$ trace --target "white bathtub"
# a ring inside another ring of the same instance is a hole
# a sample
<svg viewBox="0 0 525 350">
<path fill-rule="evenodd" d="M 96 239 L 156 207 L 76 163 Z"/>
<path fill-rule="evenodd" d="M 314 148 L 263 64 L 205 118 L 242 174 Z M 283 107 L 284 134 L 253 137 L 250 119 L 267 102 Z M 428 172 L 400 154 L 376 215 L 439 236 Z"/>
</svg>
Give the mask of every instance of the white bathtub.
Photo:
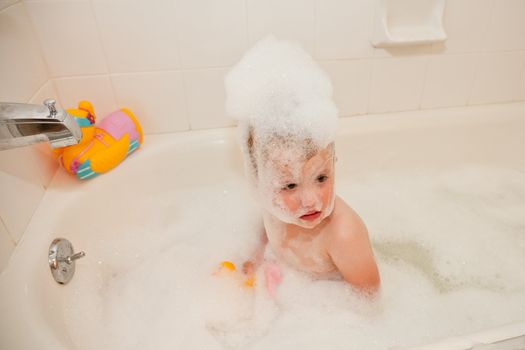
<svg viewBox="0 0 525 350">
<path fill-rule="evenodd" d="M 210 235 L 210 227 L 221 220 L 218 231 L 228 226 L 237 231 L 236 221 L 257 212 L 243 181 L 243 168 L 233 128 L 146 136 L 142 149 L 109 174 L 82 183 L 59 170 L 7 266 L 0 276 L 0 349 L 103 349 L 119 343 L 122 348 L 220 348 L 224 345 L 204 329 L 192 330 L 192 309 L 202 315 L 190 290 L 184 290 L 184 276 L 203 274 L 210 279 L 211 263 L 235 255 L 235 249 L 216 252 L 214 245 L 224 247 L 224 240 L 236 242 L 235 235 L 254 235 L 244 232 Z M 505 178 L 516 180 L 516 174 L 525 176 L 525 103 L 512 104 L 358 117 L 342 119 L 337 144 L 337 185 L 341 195 L 362 215 L 369 228 L 382 274 L 383 289 L 379 308 L 359 331 L 349 319 L 349 332 L 376 334 L 367 341 L 352 342 L 356 336 L 330 343 L 334 336 L 319 328 L 298 327 L 296 333 L 273 319 L 250 345 L 254 348 L 289 348 L 295 344 L 308 348 L 372 349 L 377 348 L 468 349 L 477 344 L 487 344 L 525 335 L 525 291 L 518 288 L 521 282 L 506 288 L 506 282 L 470 280 L 463 284 L 445 279 L 442 273 L 433 280 L 425 275 L 425 257 L 403 256 L 389 227 L 396 231 L 404 226 L 417 227 L 420 216 L 410 221 L 417 203 L 410 203 L 410 196 L 402 198 L 405 216 L 400 222 L 389 213 L 395 210 L 392 199 L 373 198 L 381 206 L 375 214 L 367 194 L 387 193 L 402 197 L 404 190 L 428 188 L 436 171 L 439 181 L 452 181 L 454 187 L 463 182 L 479 181 L 479 172 L 485 168 L 490 176 L 502 176 L 494 186 L 505 187 Z M 76 275 L 68 285 L 59 285 L 53 281 L 47 262 L 47 252 L 50 242 L 57 237 L 69 238 L 76 250 L 86 251 L 86 257 L 77 261 Z M 405 313 L 396 311 L 399 323 L 381 315 L 391 312 L 392 300 L 412 298 L 410 292 L 423 298 L 413 300 L 414 308 L 421 308 L 421 315 L 404 305 Z M 512 216 L 508 231 L 516 240 L 516 246 L 525 248 L 525 210 L 520 217 Z M 494 320 L 480 318 L 475 308 L 483 309 L 501 298 L 510 312 L 501 311 Z M 433 308 L 442 312 L 433 322 L 425 303 L 430 294 L 446 301 Z M 466 295 L 470 308 L 445 307 L 452 296 Z M 203 254 L 210 256 L 199 266 L 184 266 L 184 262 Z M 120 338 L 128 326 L 129 338 L 147 335 L 146 339 L 111 339 L 114 326 Z M 525 196 L 513 198 L 516 212 L 525 208 Z M 523 348 L 524 338 L 520 338 L 507 348 Z M 209 234 L 209 246 L 202 246 L 202 234 Z M 450 324 L 460 324 L 456 330 L 447 325 L 445 314 L 450 315 Z M 386 341 L 380 336 L 381 326 L 389 331 Z M 404 278 L 406 271 L 414 271 L 414 280 Z M 501 193 L 503 205 L 512 191 Z M 304 342 L 317 332 L 321 332 L 315 341 Z M 451 239 L 461 245 L 461 238 L 455 233 Z M 427 331 L 419 330 L 416 323 L 424 323 Z M 514 263 L 511 259 L 505 266 L 511 271 Z M 112 323 L 120 319 L 124 330 Z M 456 171 L 465 178 L 455 181 Z M 457 198 L 462 205 L 472 200 Z M 393 257 L 389 247 L 401 254 Z M 490 210 L 490 203 L 484 203 L 483 210 Z M 496 210 L 500 220 L 507 215 Z M 435 250 L 427 245 L 422 252 Z M 477 223 L 468 223 L 469 231 Z M 114 290 L 118 280 L 121 290 Z M 155 329 L 141 329 L 149 324 Z M 430 256 L 437 262 L 441 256 Z M 223 218 L 230 212 L 233 218 Z M 189 258 L 177 260 L 182 255 Z"/>
</svg>

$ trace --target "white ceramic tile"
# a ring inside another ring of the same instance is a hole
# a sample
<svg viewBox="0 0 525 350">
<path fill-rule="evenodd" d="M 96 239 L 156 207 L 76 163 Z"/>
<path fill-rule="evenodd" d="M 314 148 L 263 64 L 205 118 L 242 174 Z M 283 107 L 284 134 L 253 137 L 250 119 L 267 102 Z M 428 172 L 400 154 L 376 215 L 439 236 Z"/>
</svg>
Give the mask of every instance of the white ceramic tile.
<svg viewBox="0 0 525 350">
<path fill-rule="evenodd" d="M 374 59 L 373 66 L 370 101 L 369 108 L 369 113 L 380 113 L 392 111 L 414 110 L 419 108 L 420 101 L 428 59 L 428 57 L 407 57 L 403 58 L 381 59 Z"/>
<path fill-rule="evenodd" d="M 24 7 L 22 3 L 18 3 L 4 10 L 0 11 L 0 51 L 1 55 L 0 64 L 0 101 L 23 102 L 27 102 L 36 91 L 44 84 L 47 79 L 47 69 L 43 60 L 37 39 L 32 29 L 31 23 Z"/>
<path fill-rule="evenodd" d="M 34 154 L 34 158 L 38 169 L 38 173 L 41 179 L 43 187 L 47 188 L 59 165 L 58 160 L 54 155 L 52 148 L 48 143 L 43 143 L 32 146 L 31 148 Z M 36 104 L 41 104 L 45 99 L 50 98 L 57 100 L 57 106 L 61 107 L 58 97 L 58 95 L 51 81 L 48 81 L 31 99 L 29 102 Z"/>
<path fill-rule="evenodd" d="M 109 76 L 105 75 L 101 76 L 94 76 L 67 78 L 59 78 L 53 80 L 62 104 L 63 108 L 76 108 L 80 100 L 87 100 L 92 103 L 98 120 L 102 119 L 106 115 L 117 109 L 117 105 L 115 99 Z"/>
<path fill-rule="evenodd" d="M 127 107 L 134 113 L 141 124 L 144 133 L 165 133 L 189 129 L 188 119 L 186 109 L 186 100 L 183 87 L 182 78 L 182 73 L 178 72 L 153 72 L 151 73 L 140 73 L 120 74 L 112 75 L 112 79 L 119 107 Z"/>
<path fill-rule="evenodd" d="M 107 72 L 107 68 L 91 6 L 88 1 L 73 2 L 69 1 L 56 1 L 52 2 L 29 2 L 25 4 L 28 10 L 40 41 L 49 70 L 52 77 L 59 77 L 77 75 L 98 74 Z"/>
<path fill-rule="evenodd" d="M 0 219 L 0 272 L 6 267 L 10 257 L 15 247 L 15 243 L 9 234 L 7 230 Z"/>
<path fill-rule="evenodd" d="M 109 68 L 112 73 L 119 72 L 143 71 L 179 68 L 180 64 L 177 45 L 176 24 L 173 18 L 177 11 L 174 0 L 160 0 L 152 1 L 147 4 L 140 0 L 120 0 L 116 1 L 104 0 L 92 0 L 96 19 L 99 25 L 102 40 L 107 57 Z"/>
<path fill-rule="evenodd" d="M 251 45 L 270 34 L 279 39 L 290 40 L 297 42 L 312 55 L 315 55 L 314 50 L 314 28 L 315 24 L 314 13 L 314 0 L 247 0 L 248 24 L 249 41 Z"/>
<path fill-rule="evenodd" d="M 443 20 L 443 25 L 448 39 L 443 43 L 435 45 L 434 52 L 452 53 L 473 52 L 478 52 L 483 50 L 487 45 L 486 39 L 491 16 L 492 0 L 447 0 Z"/>
<path fill-rule="evenodd" d="M 356 0 L 352 1 L 342 0 L 316 0 L 316 57 L 320 59 L 361 58 L 366 58 L 371 56 L 373 52 L 373 47 L 370 42 L 371 30 L 372 8 L 373 2 L 366 0 Z"/>
<path fill-rule="evenodd" d="M 244 0 L 225 0 L 221 1 L 211 0 L 177 0 L 177 10 L 173 17 L 177 24 L 178 41 L 180 49 L 182 67 L 210 67 L 227 66 L 237 62 L 247 47 L 246 22 L 246 14 Z"/>
<path fill-rule="evenodd" d="M 207 70 L 197 70 L 184 72 L 184 82 L 187 93 L 188 109 L 188 113 L 191 129 L 199 129 L 221 127 L 232 126 L 236 122 L 231 118 L 227 117 L 225 109 L 225 104 L 226 94 L 224 84 L 224 78 L 228 70 L 224 69 L 209 69 Z"/>
<path fill-rule="evenodd" d="M 4 9 L 10 6 L 20 0 L 0 0 L 0 10 Z"/>
<path fill-rule="evenodd" d="M 0 194 L 0 216 L 12 238 L 18 242 L 22 236 L 45 191 L 40 178 L 32 150 L 28 147 L 23 147 L 0 152 Z"/>
<path fill-rule="evenodd" d="M 430 60 L 421 105 L 422 108 L 434 108 L 466 105 L 471 92 L 475 76 L 475 67 L 477 66 L 479 55 L 475 54 L 469 54 L 465 55 L 444 55 L 431 57 Z"/>
<path fill-rule="evenodd" d="M 334 100 L 338 109 L 339 116 L 348 116 L 367 113 L 370 90 L 372 64 L 372 60 L 351 60 L 349 61 L 330 61 L 320 62 L 322 69 L 330 76 L 334 90 Z"/>
<path fill-rule="evenodd" d="M 489 27 L 487 41 L 489 51 L 504 50 L 525 50 L 525 1 L 521 0 L 498 0 L 494 2 L 492 10 L 492 20 Z"/>
<path fill-rule="evenodd" d="M 523 95 L 522 91 L 523 83 L 523 71 L 525 68 L 525 52 L 511 52 L 505 53 L 485 54 L 481 55 L 479 64 L 477 68 L 475 84 L 468 104 L 479 104 L 501 102 L 517 100 Z"/>
</svg>

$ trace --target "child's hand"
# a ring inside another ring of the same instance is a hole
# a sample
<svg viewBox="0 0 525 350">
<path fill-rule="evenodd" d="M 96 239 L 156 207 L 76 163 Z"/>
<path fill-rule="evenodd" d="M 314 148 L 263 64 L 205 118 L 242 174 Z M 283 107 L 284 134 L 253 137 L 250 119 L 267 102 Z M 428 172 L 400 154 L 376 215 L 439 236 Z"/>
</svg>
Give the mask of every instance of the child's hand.
<svg viewBox="0 0 525 350">
<path fill-rule="evenodd" d="M 251 260 L 245 261 L 242 267 L 242 271 L 245 275 L 249 276 L 255 274 L 255 265 L 253 261 Z"/>
</svg>

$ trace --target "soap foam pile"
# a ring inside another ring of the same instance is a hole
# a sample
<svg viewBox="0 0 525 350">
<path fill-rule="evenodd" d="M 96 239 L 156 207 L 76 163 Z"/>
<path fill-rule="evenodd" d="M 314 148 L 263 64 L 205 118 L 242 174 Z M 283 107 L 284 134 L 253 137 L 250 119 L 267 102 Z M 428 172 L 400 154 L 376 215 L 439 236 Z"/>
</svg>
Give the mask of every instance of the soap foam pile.
<svg viewBox="0 0 525 350">
<path fill-rule="evenodd" d="M 337 128 L 337 110 L 332 99 L 332 87 L 329 79 L 308 54 L 296 44 L 268 37 L 251 48 L 226 76 L 225 83 L 227 95 L 227 111 L 233 117 L 237 118 L 241 147 L 244 157 L 247 176 L 258 195 L 258 202 L 269 212 L 283 222 L 303 225 L 297 212 L 302 212 L 303 207 L 293 213 L 289 212 L 278 194 L 288 184 L 293 183 L 298 184 L 305 183 L 307 179 L 302 176 L 302 168 L 304 161 L 317 154 L 334 141 Z M 315 203 L 315 210 L 321 210 L 321 201 Z M 303 210 L 305 214 L 313 209 L 311 205 Z M 325 210 L 322 215 L 328 215 L 331 211 Z M 321 174 L 311 174 L 315 177 Z"/>
<path fill-rule="evenodd" d="M 323 147 L 334 140 L 337 127 L 337 111 L 332 99 L 332 87 L 329 79 L 310 56 L 297 45 L 269 37 L 258 43 L 246 53 L 239 63 L 230 71 L 225 80 L 225 84 L 227 95 L 226 107 L 229 114 L 239 120 L 241 127 L 250 124 L 257 132 L 257 136 L 263 143 L 274 134 L 285 135 L 300 135 L 314 139 L 315 143 Z"/>
<path fill-rule="evenodd" d="M 445 171 L 440 174 L 383 174 L 358 182 L 338 182 L 339 193 L 361 214 L 369 229 L 382 277 L 382 296 L 374 302 L 365 301 L 342 281 L 317 281 L 284 266 L 284 282 L 279 287 L 276 300 L 269 298 L 261 283 L 252 291 L 239 287 L 231 278 L 211 276 L 221 260 L 232 260 L 239 266 L 254 249 L 261 226 L 259 214 L 240 175 L 232 175 L 226 182 L 188 190 L 167 189 L 160 184 L 154 188 L 138 188 L 134 196 L 155 198 L 156 214 L 141 225 L 133 221 L 121 227 L 110 237 L 95 236 L 76 278 L 63 290 L 67 331 L 78 349 L 110 348 L 115 349 L 286 349 L 298 347 L 309 349 L 381 349 L 425 343 L 444 337 L 472 332 L 523 319 L 525 312 L 525 276 L 522 269 L 525 264 L 525 178 L 520 171 L 477 167 Z"/>
</svg>

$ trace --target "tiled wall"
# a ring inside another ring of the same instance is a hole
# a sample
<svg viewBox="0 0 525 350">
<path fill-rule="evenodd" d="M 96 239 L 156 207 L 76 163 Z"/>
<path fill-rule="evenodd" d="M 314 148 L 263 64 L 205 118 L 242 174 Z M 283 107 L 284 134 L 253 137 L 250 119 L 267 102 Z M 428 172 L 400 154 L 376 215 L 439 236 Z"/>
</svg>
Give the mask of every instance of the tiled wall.
<svg viewBox="0 0 525 350">
<path fill-rule="evenodd" d="M 56 163 L 46 145 L 22 148 L 0 152 L 0 271 L 5 267 L 15 246 L 20 240 L 26 227 L 41 199 L 57 167 Z M 56 97 L 55 89 L 49 78 L 48 70 L 35 31 L 25 7 L 20 1 L 0 1 L 0 101 L 40 103 L 45 97 Z"/>
<path fill-rule="evenodd" d="M 24 1 L 2 0 L 0 4 L 0 100 L 40 102 L 45 96 L 57 97 L 64 107 L 74 106 L 80 98 L 92 100 L 99 117 L 123 105 L 131 108 L 140 119 L 146 133 L 164 133 L 184 130 L 230 126 L 234 123 L 225 115 L 223 81 L 226 72 L 254 42 L 272 32 L 276 37 L 297 40 L 313 55 L 333 79 L 336 100 L 341 116 L 525 100 L 525 0 L 447 0 L 444 24 L 448 37 L 447 43 L 399 49 L 376 49 L 370 45 L 374 0 L 28 0 Z M 0 153 L 0 270 L 20 238 L 56 167 L 46 148 L 34 147 Z"/>
</svg>

